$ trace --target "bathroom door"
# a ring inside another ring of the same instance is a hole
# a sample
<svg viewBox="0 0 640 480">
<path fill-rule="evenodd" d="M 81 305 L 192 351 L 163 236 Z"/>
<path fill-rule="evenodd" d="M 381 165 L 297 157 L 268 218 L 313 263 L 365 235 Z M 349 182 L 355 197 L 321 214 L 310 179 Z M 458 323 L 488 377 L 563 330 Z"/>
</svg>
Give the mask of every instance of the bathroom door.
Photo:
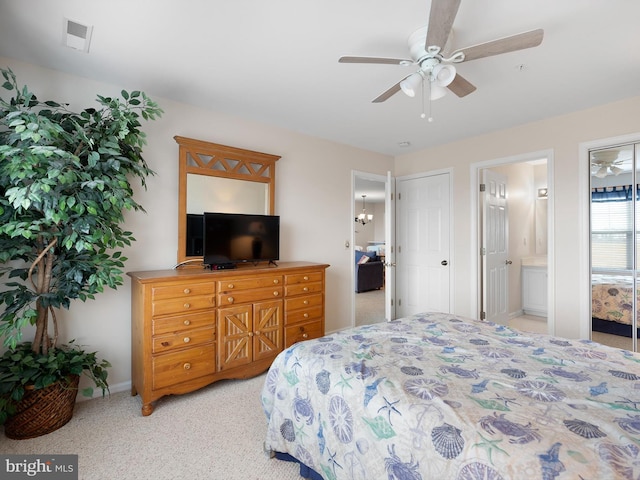
<svg viewBox="0 0 640 480">
<path fill-rule="evenodd" d="M 483 305 L 484 319 L 503 325 L 507 324 L 509 317 L 509 267 L 512 263 L 509 259 L 507 184 L 507 176 L 488 169 L 483 169 L 481 192 L 482 200 L 482 259 Z"/>
</svg>

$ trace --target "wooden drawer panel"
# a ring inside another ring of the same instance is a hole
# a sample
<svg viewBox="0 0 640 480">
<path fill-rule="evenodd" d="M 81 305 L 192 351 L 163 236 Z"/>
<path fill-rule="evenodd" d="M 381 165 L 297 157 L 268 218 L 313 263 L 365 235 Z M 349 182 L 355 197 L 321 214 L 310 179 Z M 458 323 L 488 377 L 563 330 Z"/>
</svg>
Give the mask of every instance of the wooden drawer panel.
<svg viewBox="0 0 640 480">
<path fill-rule="evenodd" d="M 178 313 L 183 313 L 211 308 L 215 306 L 215 295 L 208 295 L 206 296 L 201 296 L 181 298 L 174 298 L 158 301 L 152 303 L 152 315 L 155 316 Z"/>
<path fill-rule="evenodd" d="M 156 355 L 152 356 L 153 384 L 153 388 L 158 389 L 181 383 L 193 379 L 206 375 L 215 373 L 215 347 L 213 343 L 211 345 L 203 346 L 166 354 Z"/>
<path fill-rule="evenodd" d="M 215 326 L 216 321 L 215 310 L 192 314 L 168 317 L 154 318 L 152 320 L 152 335 L 162 335 L 172 333 L 176 333 L 181 331 L 210 326 Z"/>
<path fill-rule="evenodd" d="M 320 337 L 324 335 L 321 328 L 321 321 L 316 321 L 292 326 L 285 327 L 285 348 L 287 348 L 295 343 L 302 341 Z"/>
<path fill-rule="evenodd" d="M 260 288 L 283 285 L 283 280 L 281 276 L 266 276 L 264 277 L 257 277 L 238 279 L 230 279 L 217 282 L 218 286 L 218 292 L 222 293 L 240 290 Z"/>
<path fill-rule="evenodd" d="M 204 328 L 187 330 L 182 332 L 153 337 L 152 350 L 153 353 L 160 353 L 193 345 L 198 345 L 214 341 L 215 339 L 215 329 L 213 326 Z"/>
<path fill-rule="evenodd" d="M 290 285 L 295 284 L 313 282 L 319 282 L 322 280 L 323 274 L 322 272 L 310 272 L 306 273 L 292 274 L 285 275 L 285 281 L 286 285 Z"/>
<path fill-rule="evenodd" d="M 212 282 L 200 283 L 156 286 L 152 287 L 152 301 L 156 301 L 171 298 L 183 298 L 193 296 L 198 296 L 202 295 L 215 294 L 215 282 L 211 281 Z"/>
<path fill-rule="evenodd" d="M 285 296 L 291 296 L 298 295 L 308 293 L 317 293 L 323 291 L 322 284 L 321 282 L 315 282 L 311 283 L 305 283 L 290 285 L 285 286 Z"/>
<path fill-rule="evenodd" d="M 277 287 L 265 288 L 250 290 L 242 290 L 225 293 L 220 293 L 218 296 L 218 306 L 232 305 L 257 301 L 282 298 L 283 289 L 281 285 Z"/>
<path fill-rule="evenodd" d="M 285 308 L 288 312 L 296 309 L 307 308 L 313 306 L 323 305 L 322 294 L 316 294 L 314 295 L 303 296 L 292 298 L 287 298 L 285 301 Z"/>
<path fill-rule="evenodd" d="M 321 305 L 291 311 L 285 310 L 285 325 L 290 325 L 298 322 L 302 322 L 318 318 L 322 316 L 323 309 Z"/>
</svg>

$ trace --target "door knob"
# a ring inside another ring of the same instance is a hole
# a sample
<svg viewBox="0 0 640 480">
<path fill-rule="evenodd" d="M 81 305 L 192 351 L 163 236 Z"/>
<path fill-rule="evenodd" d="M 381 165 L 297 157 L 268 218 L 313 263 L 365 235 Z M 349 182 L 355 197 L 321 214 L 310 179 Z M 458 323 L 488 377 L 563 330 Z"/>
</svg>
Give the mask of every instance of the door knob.
<svg viewBox="0 0 640 480">
<path fill-rule="evenodd" d="M 505 263 L 507 265 L 511 265 L 512 263 L 512 261 L 510 260 L 506 260 Z"/>
<path fill-rule="evenodd" d="M 441 265 L 446 266 L 448 265 L 448 261 L 447 260 L 443 260 L 442 262 L 441 260 Z"/>
</svg>

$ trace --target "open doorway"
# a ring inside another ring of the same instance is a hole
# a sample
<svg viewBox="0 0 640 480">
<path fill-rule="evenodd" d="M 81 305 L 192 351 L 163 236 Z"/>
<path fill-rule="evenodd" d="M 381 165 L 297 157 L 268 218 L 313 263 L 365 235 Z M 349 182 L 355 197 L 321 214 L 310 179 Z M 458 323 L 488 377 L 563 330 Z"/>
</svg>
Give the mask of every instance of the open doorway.
<svg viewBox="0 0 640 480">
<path fill-rule="evenodd" d="M 527 331 L 554 333 L 554 329 L 551 297 L 553 278 L 551 214 L 552 186 L 551 152 L 546 152 L 487 162 L 472 166 L 472 174 L 477 205 L 477 244 L 478 317 Z"/>
<path fill-rule="evenodd" d="M 386 177 L 378 175 L 358 172 L 353 173 L 353 233 L 352 256 L 354 272 L 353 278 L 354 312 L 354 326 L 363 325 L 381 322 L 385 321 L 385 289 L 386 285 L 385 264 L 386 258 L 385 227 L 388 220 L 385 211 Z"/>
</svg>

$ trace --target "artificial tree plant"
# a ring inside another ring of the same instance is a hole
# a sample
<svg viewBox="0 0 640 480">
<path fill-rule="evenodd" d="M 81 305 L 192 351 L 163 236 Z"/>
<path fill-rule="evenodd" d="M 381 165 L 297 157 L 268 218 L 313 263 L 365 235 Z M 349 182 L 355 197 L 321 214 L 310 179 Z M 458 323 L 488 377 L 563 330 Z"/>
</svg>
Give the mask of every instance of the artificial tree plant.
<svg viewBox="0 0 640 480">
<path fill-rule="evenodd" d="M 114 289 L 123 284 L 124 248 L 136 239 L 123 227 L 125 210 L 144 210 L 133 198 L 132 180 L 137 179 L 144 187 L 146 177 L 153 173 L 141 155 L 146 142 L 139 118 L 150 120 L 158 118 L 163 111 L 141 91 L 121 91 L 121 98 L 97 96 L 98 108 L 87 108 L 78 113 L 70 111 L 67 104 L 51 101 L 41 101 L 25 86 L 19 86 L 11 69 L 0 69 L 9 98 L 0 97 L 0 276 L 4 281 L 0 288 L 0 332 L 6 352 L 0 360 L 0 424 L 10 417 L 28 385 L 42 388 L 70 374 L 87 374 L 105 393 L 108 362 L 70 342 L 60 344 L 56 310 L 69 307 L 72 300 L 92 299 L 107 286 Z M 24 341 L 22 334 L 26 326 L 35 326 L 35 333 L 31 341 Z M 89 395 L 93 392 L 90 386 L 83 394 Z"/>
</svg>

